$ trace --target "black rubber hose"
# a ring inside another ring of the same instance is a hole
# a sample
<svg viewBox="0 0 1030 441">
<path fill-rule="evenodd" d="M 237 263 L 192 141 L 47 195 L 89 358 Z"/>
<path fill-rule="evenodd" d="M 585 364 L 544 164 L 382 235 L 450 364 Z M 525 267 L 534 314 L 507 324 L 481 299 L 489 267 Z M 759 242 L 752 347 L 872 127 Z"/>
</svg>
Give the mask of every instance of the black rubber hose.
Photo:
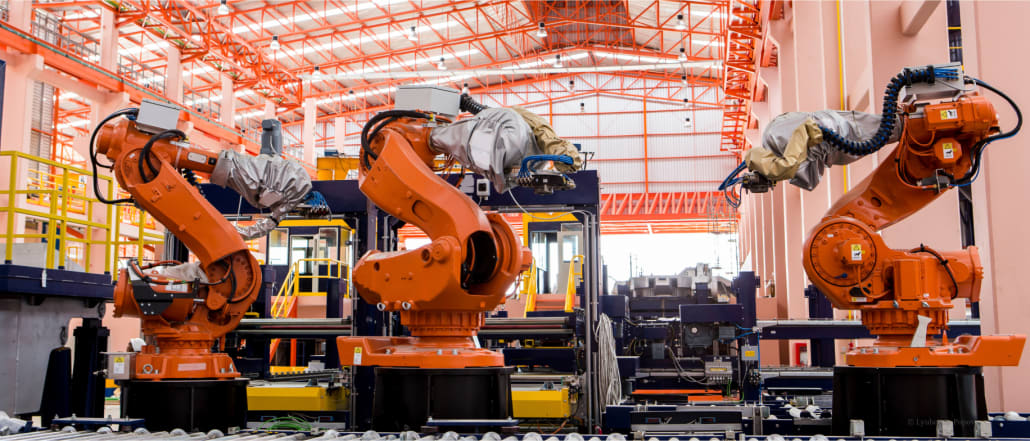
<svg viewBox="0 0 1030 441">
<path fill-rule="evenodd" d="M 371 150 L 370 144 L 372 139 L 378 134 L 380 130 L 391 122 L 402 117 L 429 119 L 429 115 L 421 112 L 406 110 L 389 110 L 377 114 L 370 118 L 363 128 L 360 136 L 362 161 L 366 169 L 371 169 L 371 164 L 369 157 L 374 160 L 377 159 L 377 154 Z M 384 120 L 388 120 L 379 125 L 378 123 Z"/>
<path fill-rule="evenodd" d="M 489 107 L 477 102 L 473 99 L 467 94 L 462 94 L 460 98 L 459 105 L 459 109 L 464 112 L 468 112 L 475 115 Z"/>
<path fill-rule="evenodd" d="M 151 160 L 151 150 L 155 142 L 162 139 L 173 138 L 185 139 L 186 135 L 181 131 L 173 129 L 161 132 L 151 137 L 143 146 L 139 160 L 138 167 L 141 178 L 146 184 L 158 175 L 158 167 L 153 164 Z M 145 162 L 154 177 L 148 179 L 143 167 Z"/>
<path fill-rule="evenodd" d="M 884 93 L 883 108 L 881 114 L 882 118 L 878 129 L 870 139 L 860 142 L 848 140 L 832 129 L 819 125 L 825 141 L 832 146 L 852 156 L 864 156 L 875 152 L 882 148 L 887 143 L 897 124 L 897 102 L 900 91 L 904 87 L 916 83 L 931 83 L 938 77 L 945 79 L 957 79 L 957 73 L 949 69 L 935 71 L 934 67 L 930 66 L 926 68 L 913 70 L 907 69 L 895 76 L 888 85 Z"/>
<path fill-rule="evenodd" d="M 117 111 L 104 118 L 94 129 L 91 135 L 89 143 L 89 153 L 93 174 L 93 188 L 96 198 L 101 202 L 106 204 L 133 203 L 133 198 L 128 198 L 109 200 L 102 195 L 99 189 L 98 167 L 111 169 L 112 165 L 99 164 L 95 147 L 96 138 L 101 128 L 112 120 L 120 116 L 134 116 L 138 114 L 138 109 L 132 108 Z"/>
<path fill-rule="evenodd" d="M 1023 119 L 1020 108 L 1016 104 L 1009 96 L 999 90 L 980 80 L 975 78 L 970 78 L 969 81 L 994 93 L 1005 99 L 1015 112 L 1017 117 L 1017 122 L 1015 127 L 1007 132 L 1002 133 L 980 140 L 972 149 L 974 155 L 973 160 L 973 164 L 969 171 L 961 178 L 953 184 L 957 186 L 962 186 L 970 184 L 977 174 L 981 165 L 981 160 L 983 152 L 988 144 L 994 141 L 1011 137 L 1018 133 L 1021 129 Z"/>
</svg>

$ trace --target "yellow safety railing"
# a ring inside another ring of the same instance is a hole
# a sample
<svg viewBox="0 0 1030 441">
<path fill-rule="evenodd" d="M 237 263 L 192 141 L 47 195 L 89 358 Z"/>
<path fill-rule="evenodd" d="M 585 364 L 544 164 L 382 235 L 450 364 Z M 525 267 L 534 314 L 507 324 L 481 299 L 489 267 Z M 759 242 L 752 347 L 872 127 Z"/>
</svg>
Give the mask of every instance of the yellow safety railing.
<svg viewBox="0 0 1030 441">
<path fill-rule="evenodd" d="M 0 166 L 5 158 L 9 166 L 7 188 L 0 189 L 0 197 L 7 200 L 0 208 L 5 224 L 2 239 L 5 243 L 4 260 L 12 263 L 15 243 L 46 242 L 45 268 L 67 268 L 68 260 L 76 261 L 88 272 L 101 249 L 103 254 L 103 271 L 114 273 L 119 248 L 133 246 L 138 256 L 143 256 L 145 247 L 163 244 L 163 234 L 146 230 L 143 220 L 148 216 L 137 215 L 137 237 L 122 239 L 122 211 L 88 196 L 89 179 L 94 179 L 90 170 L 14 151 L 2 151 L 0 155 Z M 18 223 L 23 223 L 25 218 L 38 220 L 47 224 L 46 232 L 21 232 Z M 107 194 L 114 194 L 117 190 L 114 180 L 107 176 L 99 176 L 99 186 Z M 39 172 L 38 164 L 49 166 L 50 172 Z"/>
<path fill-rule="evenodd" d="M 568 313 L 573 312 L 575 305 L 576 288 L 579 278 L 582 277 L 582 264 L 584 259 L 584 255 L 575 255 L 569 263 L 569 269 L 566 288 L 564 307 L 564 311 Z M 533 312 L 537 310 L 537 305 L 538 295 L 536 285 L 537 270 L 535 263 L 531 267 L 529 279 L 523 286 L 523 292 L 527 295 L 526 299 L 525 312 Z"/>
<path fill-rule="evenodd" d="M 271 306 L 271 312 L 272 318 L 284 318 L 292 314 L 297 297 L 306 295 L 317 296 L 325 296 L 327 293 L 318 291 L 304 292 L 300 291 L 300 279 L 312 279 L 312 288 L 316 288 L 319 280 L 325 278 L 331 278 L 335 279 L 346 278 L 344 272 L 347 268 L 346 263 L 336 259 L 326 258 L 307 258 L 298 259 L 292 263 L 291 267 Z M 310 262 L 314 271 L 310 274 L 299 274 L 301 264 Z M 319 263 L 327 264 L 327 274 L 319 274 L 318 267 Z M 349 294 L 345 293 L 343 297 L 347 298 Z"/>
<path fill-rule="evenodd" d="M 575 300 L 577 282 L 582 275 L 582 265 L 584 256 L 580 255 L 575 255 L 570 262 L 566 291 L 566 296 L 564 310 L 567 314 L 573 312 Z"/>
<path fill-rule="evenodd" d="M 522 292 L 526 297 L 525 312 L 532 312 L 536 310 L 537 296 L 537 268 L 535 262 L 532 262 L 528 277 L 524 278 Z"/>
<path fill-rule="evenodd" d="M 306 279 L 312 279 L 312 289 L 317 289 L 318 280 L 324 278 L 335 278 L 350 277 L 344 272 L 348 269 L 347 264 L 339 260 L 327 258 L 305 258 L 294 261 L 277 294 L 273 300 L 270 310 L 272 318 L 280 318 L 295 317 L 297 309 L 297 298 L 304 295 L 325 296 L 327 293 L 318 291 L 304 292 L 300 291 L 300 285 L 299 280 Z M 275 356 L 281 340 L 277 338 L 270 341 L 269 356 L 270 361 Z M 290 366 L 296 366 L 296 339 L 291 339 L 290 354 Z M 312 263 L 313 274 L 299 274 L 302 263 Z M 318 263 L 328 264 L 326 274 L 319 274 Z M 344 298 L 349 298 L 349 292 L 344 292 Z"/>
<path fill-rule="evenodd" d="M 63 173 L 50 173 L 40 170 L 31 168 L 27 170 L 28 174 L 28 182 L 27 187 L 31 190 L 61 190 L 63 178 Z M 75 174 L 71 174 L 68 181 L 71 186 L 68 190 L 71 195 L 80 196 L 69 201 L 68 212 L 79 214 L 85 214 L 86 211 L 84 198 L 86 194 L 86 187 L 84 182 L 82 182 L 83 175 Z M 44 207 L 50 207 L 50 193 L 41 193 L 39 194 L 31 194 L 26 199 L 27 203 Z"/>
</svg>

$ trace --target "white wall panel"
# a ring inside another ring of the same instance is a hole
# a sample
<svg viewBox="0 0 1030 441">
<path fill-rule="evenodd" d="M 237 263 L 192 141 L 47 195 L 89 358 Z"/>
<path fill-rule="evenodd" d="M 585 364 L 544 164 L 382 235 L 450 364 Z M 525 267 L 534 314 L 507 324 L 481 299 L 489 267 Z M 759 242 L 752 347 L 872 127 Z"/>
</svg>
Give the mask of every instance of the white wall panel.
<svg viewBox="0 0 1030 441">
<path fill-rule="evenodd" d="M 611 184 L 605 184 L 602 180 L 600 187 L 602 193 L 643 193 L 646 187 L 642 184 L 623 184 L 619 185 Z"/>
<path fill-rule="evenodd" d="M 620 161 L 596 162 L 591 163 L 591 168 L 597 170 L 601 182 L 635 182 L 644 180 L 644 173 L 639 161 Z"/>
<path fill-rule="evenodd" d="M 643 138 L 636 136 L 628 136 L 630 137 L 602 138 L 597 139 L 597 148 L 595 157 L 599 159 L 612 158 L 642 158 L 644 153 L 643 146 Z M 640 163 L 638 160 L 638 167 Z"/>
<path fill-rule="evenodd" d="M 649 160 L 649 176 L 652 181 L 721 181 L 733 168 L 737 162 L 733 157 L 724 158 L 680 159 Z"/>
<path fill-rule="evenodd" d="M 708 192 L 717 191 L 718 184 L 698 183 L 650 183 L 649 188 L 650 192 L 654 193 L 667 192 Z"/>
<path fill-rule="evenodd" d="M 722 135 L 714 134 L 710 135 L 668 136 L 648 136 L 648 152 L 650 157 L 675 156 L 694 156 L 720 154 L 718 145 Z"/>
</svg>

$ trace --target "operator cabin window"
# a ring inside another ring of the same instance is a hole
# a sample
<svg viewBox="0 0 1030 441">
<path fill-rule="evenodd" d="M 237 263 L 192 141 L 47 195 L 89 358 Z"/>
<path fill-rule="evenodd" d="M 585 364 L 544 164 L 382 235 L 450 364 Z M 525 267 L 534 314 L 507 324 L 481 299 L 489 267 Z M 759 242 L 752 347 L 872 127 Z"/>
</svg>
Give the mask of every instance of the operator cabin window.
<svg viewBox="0 0 1030 441">
<path fill-rule="evenodd" d="M 288 230 L 284 229 L 275 229 L 269 234 L 268 257 L 268 265 L 289 265 L 288 235 Z"/>
</svg>

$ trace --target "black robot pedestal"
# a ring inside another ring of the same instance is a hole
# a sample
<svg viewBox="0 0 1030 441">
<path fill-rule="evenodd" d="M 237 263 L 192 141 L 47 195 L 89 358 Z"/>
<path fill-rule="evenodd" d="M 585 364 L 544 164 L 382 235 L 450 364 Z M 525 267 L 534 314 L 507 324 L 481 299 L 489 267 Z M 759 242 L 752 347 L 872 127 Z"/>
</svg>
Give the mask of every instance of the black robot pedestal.
<svg viewBox="0 0 1030 441">
<path fill-rule="evenodd" d="M 850 420 L 863 420 L 866 436 L 936 436 L 937 420 L 952 420 L 954 429 L 954 435 L 960 437 L 974 437 L 974 422 L 987 419 L 982 367 L 898 367 L 892 368 L 834 367 L 832 433 L 843 436 L 849 435 Z"/>
<path fill-rule="evenodd" d="M 132 380 L 120 382 L 121 390 L 121 409 L 124 417 L 145 419 L 145 428 L 151 431 L 168 431 L 178 428 L 188 432 L 201 431 L 205 432 L 216 429 L 226 432 L 233 427 L 244 428 L 246 423 L 247 397 L 246 393 L 247 379 L 233 380 L 176 380 L 146 381 Z"/>
<path fill-rule="evenodd" d="M 505 420 L 511 417 L 510 376 L 514 368 L 506 367 L 490 367 L 455 369 L 430 369 L 387 367 L 377 367 L 375 371 L 375 382 L 372 426 L 377 431 L 421 430 L 430 417 L 439 420 Z"/>
</svg>

